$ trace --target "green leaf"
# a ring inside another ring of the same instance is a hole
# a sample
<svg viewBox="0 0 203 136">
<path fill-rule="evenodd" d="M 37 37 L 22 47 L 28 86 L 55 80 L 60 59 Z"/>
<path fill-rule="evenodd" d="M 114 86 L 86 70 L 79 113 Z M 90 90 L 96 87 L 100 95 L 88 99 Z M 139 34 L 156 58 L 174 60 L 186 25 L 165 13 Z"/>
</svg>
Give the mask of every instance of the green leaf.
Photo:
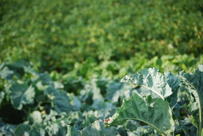
<svg viewBox="0 0 203 136">
<path fill-rule="evenodd" d="M 169 105 L 173 108 L 172 109 L 176 106 L 178 107 L 179 106 L 177 102 L 178 98 L 178 96 L 177 98 L 179 86 L 181 82 L 179 78 L 177 77 L 179 76 L 174 76 L 172 73 L 168 72 L 164 72 L 164 76 L 167 78 L 167 82 L 171 88 L 173 93 L 167 98 L 167 101 L 171 104 Z"/>
<path fill-rule="evenodd" d="M 184 120 L 180 120 L 179 123 L 178 127 L 181 127 L 179 129 L 184 132 L 186 136 L 194 136 L 192 135 L 197 136 L 197 128 L 195 126 L 194 127 L 190 121 L 190 119 L 186 118 Z"/>
<path fill-rule="evenodd" d="M 16 126 L 14 125 L 9 124 L 5 124 L 2 120 L 2 118 L 0 118 L 0 135 L 5 136 L 3 135 L 8 136 L 13 136 L 14 134 L 14 133 Z"/>
<path fill-rule="evenodd" d="M 52 82 L 52 80 L 50 76 L 46 71 L 45 73 L 43 73 L 39 74 L 39 76 L 41 80 L 44 84 L 51 84 Z"/>
<path fill-rule="evenodd" d="M 77 122 L 75 121 L 82 120 L 82 114 L 79 110 L 79 112 L 71 112 L 67 115 L 68 116 L 62 119 L 66 124 L 74 124 Z"/>
<path fill-rule="evenodd" d="M 147 126 L 139 126 L 137 129 L 131 132 L 127 132 L 128 135 L 131 136 L 144 136 L 142 135 L 147 136 L 156 136 L 159 134 L 154 134 L 154 132 L 152 131 L 154 131 L 151 127 Z"/>
<path fill-rule="evenodd" d="M 103 122 L 98 120 L 97 120 L 90 126 L 88 126 L 84 128 L 81 132 L 82 136 L 116 136 L 116 129 L 115 127 L 105 128 Z"/>
<path fill-rule="evenodd" d="M 70 103 L 72 106 L 74 111 L 79 111 L 81 107 L 81 103 L 79 99 L 72 93 L 68 94 L 68 95 L 70 99 Z"/>
<path fill-rule="evenodd" d="M 168 72 L 164 72 L 164 76 L 167 78 L 167 82 L 171 88 L 174 94 L 175 90 L 177 93 L 177 91 L 179 87 L 180 82 L 181 84 L 180 78 L 179 80 L 178 76 L 174 76 L 172 73 Z"/>
<path fill-rule="evenodd" d="M 40 135 L 41 136 L 45 136 L 45 126 L 42 122 L 38 123 L 40 122 L 34 122 L 36 123 L 32 124 L 30 132 L 30 136 L 36 136 Z"/>
<path fill-rule="evenodd" d="M 100 100 L 95 100 L 94 102 L 91 106 L 92 109 L 96 111 L 94 111 L 94 116 L 100 119 L 104 120 L 106 117 L 111 116 L 114 114 L 117 108 L 117 107 L 112 104 L 113 103 L 105 102 L 104 99 L 98 99 Z M 89 112 L 91 112 L 90 110 Z"/>
<path fill-rule="evenodd" d="M 169 134 L 174 131 L 174 122 L 172 118 L 172 113 L 170 108 L 168 102 L 167 102 L 160 98 L 156 98 L 152 99 L 151 95 L 142 98 L 142 97 L 135 93 L 130 97 L 130 99 L 126 101 L 125 100 L 121 107 L 117 109 L 116 113 L 104 124 L 107 126 L 114 126 L 123 124 L 126 120 L 137 120 L 143 122 L 147 124 L 158 131 L 159 133 L 164 134 Z"/>
<path fill-rule="evenodd" d="M 107 86 L 107 93 L 105 97 L 106 97 L 106 99 L 115 103 L 116 102 L 118 102 L 119 97 L 127 99 L 130 98 L 131 94 L 132 96 L 132 87 L 130 85 L 122 83 L 116 82 L 115 81 L 110 83 Z"/>
<path fill-rule="evenodd" d="M 145 69 L 140 71 L 141 72 L 136 73 L 133 75 L 129 76 L 125 76 L 125 77 L 121 79 L 121 82 L 135 83 L 133 84 L 137 85 L 142 86 L 147 88 L 151 90 L 155 93 L 161 98 L 164 99 L 166 97 L 170 96 L 172 94 L 172 90 L 168 83 L 167 82 L 167 78 L 165 76 L 158 72 L 158 69 L 152 68 L 154 69 L 150 68 L 149 69 Z"/>
<path fill-rule="evenodd" d="M 12 85 L 11 89 L 10 98 L 11 98 L 11 102 L 14 108 L 18 108 L 16 109 L 21 110 L 24 104 L 28 104 L 33 103 L 35 94 L 34 88 L 31 86 L 27 87 L 29 86 L 26 84 L 20 84 L 16 82 Z"/>
<path fill-rule="evenodd" d="M 144 96 L 151 95 L 153 99 L 154 98 L 159 98 L 159 96 L 155 93 L 149 89 L 141 86 L 139 86 L 135 88 L 134 87 L 133 92 L 137 93 L 142 96 Z"/>
<path fill-rule="evenodd" d="M 55 110 L 59 113 L 64 112 L 68 113 L 72 110 L 72 106 L 70 104 L 70 100 L 68 96 L 65 91 L 61 92 L 60 92 L 54 88 L 53 87 L 49 87 L 45 90 L 45 94 L 49 96 L 48 97 L 51 99 L 49 100 L 53 100 L 54 104 L 54 106 Z"/>
<path fill-rule="evenodd" d="M 14 73 L 14 72 L 8 69 L 8 67 L 4 67 L 2 70 L 0 67 L 0 77 L 7 79 L 11 79 Z"/>
<path fill-rule="evenodd" d="M 28 124 L 21 124 L 17 126 L 15 131 L 15 135 L 18 136 L 29 136 L 29 131 L 31 130 L 31 126 Z"/>
<path fill-rule="evenodd" d="M 199 136 L 201 135 L 201 131 L 203 124 L 203 112 L 202 114 L 203 108 L 203 72 L 199 71 L 200 70 L 196 70 L 195 69 L 194 74 L 188 73 L 180 72 L 179 76 L 182 82 L 181 86 L 182 88 L 180 89 L 183 89 L 192 94 L 191 97 L 195 96 L 195 103 L 197 103 L 199 108 L 199 110 L 198 114 L 195 112 L 197 108 L 195 108 L 191 107 L 197 104 L 191 104 L 190 109 L 193 114 L 194 112 L 193 117 L 192 121 L 193 119 L 192 124 L 193 122 L 196 127 L 196 121 L 199 124 L 197 128 L 198 130 L 197 135 Z"/>
<path fill-rule="evenodd" d="M 48 133 L 49 135 L 60 136 L 65 136 L 67 132 L 66 127 L 64 127 L 59 123 L 61 122 L 52 122 L 52 124 L 51 125 L 47 125 L 45 129 Z"/>
<path fill-rule="evenodd" d="M 66 136 L 81 136 L 81 135 L 78 130 L 77 130 L 73 127 L 69 125 L 67 127 L 67 132 Z"/>
<path fill-rule="evenodd" d="M 99 100 L 94 100 L 93 104 L 91 106 L 92 109 L 97 110 L 104 110 L 114 109 L 118 108 L 111 103 L 107 102 L 103 99 L 97 99 Z"/>
<path fill-rule="evenodd" d="M 88 112 L 84 112 L 83 115 L 84 116 L 85 116 L 84 120 L 81 122 L 80 127 L 83 128 L 89 125 L 95 121 L 96 119 L 97 121 L 97 119 L 92 111 Z"/>
<path fill-rule="evenodd" d="M 99 79 L 91 79 L 91 90 L 93 93 L 93 98 L 92 99 L 94 100 L 103 98 L 101 94 L 101 90 L 100 89 L 97 85 L 97 80 Z M 85 85 L 85 87 L 86 87 L 86 86 Z"/>
</svg>

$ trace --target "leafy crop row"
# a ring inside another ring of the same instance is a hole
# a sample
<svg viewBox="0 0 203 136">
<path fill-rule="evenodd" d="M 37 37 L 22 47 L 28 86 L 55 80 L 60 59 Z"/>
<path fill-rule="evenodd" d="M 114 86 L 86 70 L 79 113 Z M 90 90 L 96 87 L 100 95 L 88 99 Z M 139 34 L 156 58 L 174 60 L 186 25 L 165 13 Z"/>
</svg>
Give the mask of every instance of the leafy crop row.
<svg viewBox="0 0 203 136">
<path fill-rule="evenodd" d="M 184 0 L 180 1 L 174 0 L 163 0 L 148 1 L 138 0 L 134 1 L 116 0 L 98 0 L 94 2 L 91 0 L 57 0 L 37 0 L 33 1 L 15 0 L 3 0 L 1 4 L 2 17 L 1 21 L 0 40 L 0 61 L 3 62 L 7 59 L 16 60 L 23 59 L 34 62 L 35 66 L 40 66 L 41 71 L 47 70 L 50 72 L 54 70 L 65 73 L 73 69 L 75 62 L 83 62 L 89 57 L 93 57 L 98 63 L 104 60 L 118 61 L 123 59 L 125 60 L 142 55 L 145 55 L 147 59 L 157 56 L 160 57 L 164 54 L 176 55 L 185 53 L 197 57 L 203 52 L 203 31 L 202 24 L 203 20 L 202 15 L 203 3 L 199 0 Z"/>
<path fill-rule="evenodd" d="M 61 76 L 54 72 L 50 74 L 46 73 L 39 73 L 35 71 L 29 63 L 17 62 L 19 63 L 1 63 L 0 68 L 0 134 L 21 136 L 32 135 L 40 135 L 44 136 L 49 135 L 61 136 L 65 135 L 78 136 L 80 135 L 85 136 L 121 135 L 123 136 L 146 135 L 196 135 L 201 136 L 203 123 L 202 125 L 203 75 L 203 65 L 199 65 L 199 70 L 195 69 L 194 73 L 187 73 L 181 72 L 175 76 L 169 72 L 160 73 L 157 68 L 144 69 L 129 76 L 122 77 L 121 82 L 109 78 L 94 76 L 88 79 L 69 80 L 70 76 L 64 75 L 59 81 L 56 76 Z M 75 85 L 79 91 L 73 91 Z M 70 88 L 67 86 L 73 86 Z"/>
</svg>

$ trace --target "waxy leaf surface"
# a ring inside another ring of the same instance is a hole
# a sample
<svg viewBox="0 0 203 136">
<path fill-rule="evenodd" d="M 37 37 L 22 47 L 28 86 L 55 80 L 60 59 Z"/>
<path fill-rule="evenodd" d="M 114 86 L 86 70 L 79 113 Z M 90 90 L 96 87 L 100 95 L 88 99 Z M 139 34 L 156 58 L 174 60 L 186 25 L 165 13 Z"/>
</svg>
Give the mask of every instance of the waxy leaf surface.
<svg viewBox="0 0 203 136">
<path fill-rule="evenodd" d="M 13 84 L 11 88 L 11 94 L 10 92 L 11 102 L 13 106 L 14 107 L 19 110 L 21 110 L 23 106 L 23 104 L 29 104 L 33 102 L 34 100 L 35 92 L 33 87 L 31 86 L 27 87 L 29 86 L 26 84 L 20 84 L 16 82 L 16 83 Z"/>
<path fill-rule="evenodd" d="M 127 120 L 137 120 L 143 122 L 147 124 L 158 131 L 160 133 L 165 134 L 169 134 L 174 131 L 174 122 L 172 118 L 172 113 L 168 103 L 160 98 L 156 98 L 152 99 L 151 95 L 142 98 L 141 96 L 135 93 L 130 97 L 130 99 L 126 101 L 124 101 L 123 105 L 119 108 L 118 108 L 116 112 L 105 125 L 110 126 L 115 126 L 125 124 L 123 123 Z"/>
<path fill-rule="evenodd" d="M 82 136 L 116 136 L 116 129 L 115 127 L 105 128 L 103 122 L 98 120 L 96 121 L 90 126 L 85 127 L 82 131 L 82 133 L 81 131 Z"/>
<path fill-rule="evenodd" d="M 125 77 L 121 79 L 121 82 L 126 82 L 145 87 L 151 90 L 155 93 L 161 98 L 164 99 L 166 97 L 170 96 L 172 94 L 172 90 L 168 83 L 167 82 L 167 77 L 166 77 L 157 71 L 159 70 L 155 68 L 148 68 L 150 69 L 146 69 L 139 71 L 141 72 L 136 73 L 133 75 L 129 76 L 125 76 Z"/>
</svg>

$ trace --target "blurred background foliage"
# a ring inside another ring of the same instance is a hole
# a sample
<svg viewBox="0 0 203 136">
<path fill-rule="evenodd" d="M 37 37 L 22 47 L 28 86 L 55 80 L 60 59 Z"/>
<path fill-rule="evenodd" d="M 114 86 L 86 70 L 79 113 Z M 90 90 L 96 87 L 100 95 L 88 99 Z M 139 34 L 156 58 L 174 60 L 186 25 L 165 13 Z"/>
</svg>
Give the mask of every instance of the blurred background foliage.
<svg viewBox="0 0 203 136">
<path fill-rule="evenodd" d="M 35 1 L 29 0 L 1 0 L 0 23 L 0 62 L 13 62 L 19 60 L 24 60 L 33 63 L 34 68 L 41 72 L 47 71 L 50 72 L 54 70 L 64 74 L 72 71 L 84 77 L 92 72 L 100 70 L 100 74 L 104 74 L 106 71 L 110 71 L 112 76 L 117 74 L 121 76 L 130 72 L 134 72 L 147 67 L 157 67 L 162 71 L 166 70 L 176 73 L 180 70 L 190 71 L 190 69 L 196 68 L 198 63 L 203 63 L 203 27 L 203 2 L 199 0 L 141 0 L 135 0 L 131 1 L 123 0 L 99 0 L 95 1 L 89 0 L 42 0 L 44 1 L 36 0 Z"/>
</svg>

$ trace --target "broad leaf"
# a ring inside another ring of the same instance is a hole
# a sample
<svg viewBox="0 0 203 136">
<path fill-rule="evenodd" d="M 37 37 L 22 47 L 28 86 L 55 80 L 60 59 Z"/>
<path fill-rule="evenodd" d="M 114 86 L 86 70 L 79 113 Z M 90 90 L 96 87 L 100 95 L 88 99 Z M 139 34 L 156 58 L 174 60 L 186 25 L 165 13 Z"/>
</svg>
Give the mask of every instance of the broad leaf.
<svg viewBox="0 0 203 136">
<path fill-rule="evenodd" d="M 17 126 L 15 132 L 15 136 L 29 136 L 29 133 L 31 129 L 31 126 L 28 124 L 21 124 Z"/>
<path fill-rule="evenodd" d="M 73 127 L 69 125 L 67 127 L 67 132 L 66 136 L 81 136 L 81 135 L 78 130 L 77 130 Z"/>
<path fill-rule="evenodd" d="M 167 102 L 160 98 L 156 98 L 152 99 L 152 97 L 150 95 L 146 97 L 142 97 L 135 93 L 130 97 L 130 99 L 126 101 L 125 100 L 121 107 L 117 109 L 116 113 L 110 119 L 105 122 L 108 122 L 104 125 L 111 126 L 115 126 L 123 124 L 126 120 L 137 120 L 143 122 L 147 124 L 158 131 L 160 133 L 165 134 L 169 134 L 174 131 L 174 122 L 172 118 L 172 113 L 170 108 L 168 102 Z"/>
<path fill-rule="evenodd" d="M 11 91 L 10 96 L 12 105 L 19 110 L 21 110 L 23 106 L 23 104 L 29 104 L 33 102 L 34 100 L 35 92 L 33 87 L 31 86 L 27 87 L 29 86 L 26 84 L 20 84 L 16 82 L 16 83 L 13 84 L 11 88 Z"/>
<path fill-rule="evenodd" d="M 119 97 L 127 99 L 130 98 L 131 94 L 132 96 L 132 87 L 130 85 L 122 83 L 116 82 L 112 82 L 108 84 L 107 87 L 107 93 L 105 97 L 106 97 L 106 99 L 115 103 L 116 102 L 118 102 Z"/>
<path fill-rule="evenodd" d="M 48 95 L 48 96 L 52 101 L 53 99 L 54 105 L 55 110 L 59 113 L 64 112 L 68 113 L 72 110 L 72 106 L 70 104 L 70 100 L 68 96 L 65 92 L 64 90 L 64 92 L 60 92 L 54 88 L 53 87 L 49 87 L 45 90 L 45 94 Z"/>
<path fill-rule="evenodd" d="M 97 85 L 97 80 L 99 79 L 92 79 L 91 82 L 91 87 L 93 94 L 93 100 L 99 99 L 103 98 L 101 94 L 101 90 L 100 89 Z"/>
<path fill-rule="evenodd" d="M 112 127 L 108 128 L 105 128 L 103 122 L 98 120 L 96 121 L 90 126 L 84 128 L 81 132 L 82 136 L 116 136 L 116 128 Z"/>
<path fill-rule="evenodd" d="M 179 106 L 177 102 L 178 98 L 178 96 L 177 98 L 179 86 L 181 82 L 179 78 L 177 77 L 179 76 L 174 76 L 173 74 L 169 72 L 165 72 L 164 75 L 167 79 L 167 82 L 171 88 L 173 93 L 167 98 L 167 101 L 171 104 L 169 105 L 173 108 L 172 109 L 176 106 L 177 107 Z"/>
<path fill-rule="evenodd" d="M 196 123 L 194 122 L 198 122 L 198 127 L 197 127 L 198 131 L 197 135 L 199 135 L 201 134 L 201 130 L 203 125 L 203 112 L 202 114 L 203 108 L 203 72 L 199 71 L 200 70 L 195 70 L 194 73 L 195 74 L 185 73 L 182 71 L 179 76 L 182 81 L 181 87 L 183 87 L 180 89 L 183 89 L 190 93 L 191 93 L 191 97 L 195 96 L 195 103 L 190 106 L 190 110 L 192 114 L 194 113 L 195 115 L 192 116 L 194 116 L 192 120 L 193 120 L 192 123 L 196 126 L 197 126 Z M 195 114 L 195 111 L 198 109 L 199 109 L 199 113 L 197 115 L 197 113 Z M 196 105 L 198 104 L 198 108 L 195 105 Z M 197 104 L 195 104 L 196 102 Z"/>
<path fill-rule="evenodd" d="M 51 84 L 52 82 L 52 80 L 50 76 L 46 71 L 45 73 L 43 73 L 39 74 L 39 76 L 41 80 L 44 84 Z"/>
<path fill-rule="evenodd" d="M 141 126 L 139 127 L 135 130 L 131 132 L 127 131 L 129 132 L 127 132 L 128 136 L 144 136 L 142 135 L 147 136 L 157 136 L 158 134 L 155 135 L 153 131 L 154 131 L 151 127 L 147 126 Z"/>
<path fill-rule="evenodd" d="M 197 134 L 197 130 L 195 126 L 193 126 L 188 118 L 184 118 L 186 119 L 179 121 L 179 125 L 181 126 L 181 130 L 185 133 L 186 136 L 192 136 L 192 135 L 196 136 Z"/>
<path fill-rule="evenodd" d="M 8 136 L 13 136 L 14 135 L 15 127 L 17 126 L 9 124 L 5 124 L 2 120 L 2 118 L 0 118 L 0 135 L 5 136 L 3 135 Z"/>
<path fill-rule="evenodd" d="M 2 67 L 0 67 L 0 77 L 7 79 L 11 79 L 14 73 L 14 72 L 8 69 L 8 67 L 4 67 L 3 69 L 3 64 L 1 65 Z M 2 69 L 1 70 L 1 68 L 2 68 Z"/>
<path fill-rule="evenodd" d="M 72 106 L 74 111 L 79 111 L 81 107 L 81 103 L 79 99 L 72 93 L 68 94 L 68 95 L 70 99 L 70 103 Z"/>
<path fill-rule="evenodd" d="M 129 76 L 125 76 L 125 77 L 121 79 L 121 82 L 135 83 L 133 84 L 137 85 L 142 86 L 147 88 L 151 90 L 155 93 L 161 98 L 164 99 L 166 97 L 170 96 L 172 94 L 172 90 L 168 83 L 167 82 L 167 78 L 165 76 L 158 72 L 158 69 L 152 68 L 154 69 L 150 68 L 149 69 L 145 69 L 140 71 L 141 72 L 136 73 L 133 75 Z"/>
<path fill-rule="evenodd" d="M 83 114 L 84 118 L 80 125 L 81 128 L 83 128 L 89 125 L 95 121 L 96 120 L 98 119 L 96 118 L 93 111 L 88 111 L 90 112 L 84 112 Z"/>
<path fill-rule="evenodd" d="M 112 104 L 113 103 L 106 102 L 102 99 L 98 100 L 95 100 L 91 107 L 92 107 L 93 110 L 95 110 L 93 113 L 95 117 L 98 117 L 96 118 L 104 120 L 106 117 L 111 116 L 114 114 L 117 108 L 117 107 Z M 87 112 L 89 113 L 92 111 Z"/>
<path fill-rule="evenodd" d="M 92 109 L 97 110 L 103 110 L 116 109 L 117 107 L 112 104 L 113 103 L 107 102 L 103 99 L 97 99 L 99 100 L 94 100 L 93 104 L 91 106 Z"/>
</svg>

